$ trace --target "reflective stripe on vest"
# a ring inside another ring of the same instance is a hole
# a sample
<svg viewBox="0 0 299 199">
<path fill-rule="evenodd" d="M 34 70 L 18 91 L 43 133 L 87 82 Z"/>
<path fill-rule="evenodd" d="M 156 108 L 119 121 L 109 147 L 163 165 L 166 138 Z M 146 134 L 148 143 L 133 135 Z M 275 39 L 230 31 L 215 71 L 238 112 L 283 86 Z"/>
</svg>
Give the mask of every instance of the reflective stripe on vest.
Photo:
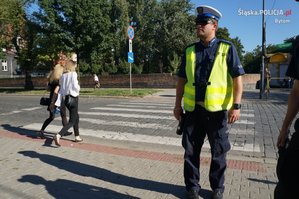
<svg viewBox="0 0 299 199">
<path fill-rule="evenodd" d="M 230 45 L 226 43 L 221 42 L 218 48 L 216 56 L 208 82 L 210 82 L 210 85 L 208 85 L 206 90 L 204 104 L 205 109 L 212 112 L 230 109 L 232 105 L 233 99 L 233 82 L 232 78 L 228 72 L 227 61 L 227 56 Z M 195 107 L 195 92 L 194 79 L 195 75 L 196 59 L 195 47 L 194 45 L 186 49 L 186 68 L 187 82 L 184 88 L 184 109 L 187 111 L 193 111 Z"/>
<path fill-rule="evenodd" d="M 184 88 L 184 109 L 187 111 L 193 111 L 195 107 L 195 88 L 194 83 L 195 83 L 194 79 L 195 75 L 195 66 L 196 66 L 195 62 L 196 60 L 195 45 L 193 45 L 186 49 L 186 71 L 187 81 Z"/>
</svg>

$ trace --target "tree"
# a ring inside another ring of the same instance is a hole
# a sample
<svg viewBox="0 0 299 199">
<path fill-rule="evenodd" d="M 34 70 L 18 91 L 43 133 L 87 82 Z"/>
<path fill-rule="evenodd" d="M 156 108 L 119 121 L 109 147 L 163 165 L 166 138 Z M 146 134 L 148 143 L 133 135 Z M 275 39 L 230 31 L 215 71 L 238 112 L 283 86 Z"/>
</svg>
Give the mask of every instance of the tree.
<svg viewBox="0 0 299 199">
<path fill-rule="evenodd" d="M 24 29 L 25 21 L 25 13 L 23 7 L 23 5 L 24 1 L 18 0 L 2 0 L 0 6 L 0 58 L 4 57 L 2 50 L 3 49 L 11 50 L 16 48 L 19 41 L 16 39 L 19 38 L 22 34 Z"/>
<path fill-rule="evenodd" d="M 57 53 L 61 50 L 69 52 L 72 51 L 78 54 L 79 67 L 81 62 L 90 64 L 90 66 L 83 64 L 82 72 L 97 72 L 102 70 L 109 69 L 108 64 L 112 62 L 111 58 L 112 34 L 114 34 L 110 31 L 112 26 L 109 14 L 111 10 L 111 5 L 109 1 L 87 0 L 83 1 L 79 0 L 75 0 L 71 1 L 67 0 L 39 0 L 38 4 L 41 9 L 39 12 L 34 12 L 31 20 L 40 28 L 42 37 L 46 39 L 48 38 L 48 44 L 51 43 L 52 47 L 51 46 L 52 53 Z"/>
<path fill-rule="evenodd" d="M 181 0 L 163 0 L 161 1 L 149 0 L 144 2 L 144 8 L 142 9 L 140 14 L 142 17 L 136 32 L 137 36 L 136 40 L 139 58 L 138 63 L 143 63 L 146 69 L 145 72 L 170 72 L 174 70 L 170 63 L 177 55 L 181 56 L 185 47 L 195 39 L 193 32 L 194 32 L 194 16 L 189 15 L 192 9 L 191 1 Z"/>
<path fill-rule="evenodd" d="M 127 62 L 126 57 L 127 57 L 128 45 L 127 29 L 129 24 L 129 3 L 128 1 L 118 0 L 112 0 L 112 8 L 110 16 L 112 24 L 111 30 L 114 34 L 112 36 L 112 44 L 111 48 L 112 58 L 112 64 L 115 68 L 115 73 L 119 73 L 123 74 L 128 73 L 129 69 L 127 66 L 129 64 L 123 64 Z"/>
<path fill-rule="evenodd" d="M 258 45 L 252 52 L 249 52 L 244 55 L 243 63 L 243 67 L 244 67 L 246 73 L 260 73 L 261 64 L 262 60 L 262 47 Z M 269 44 L 266 48 L 266 52 L 270 52 L 274 50 L 272 49 L 275 49 L 275 46 L 271 44 Z"/>
<path fill-rule="evenodd" d="M 120 73 L 122 74 L 128 71 L 127 56 L 128 48 L 129 44 L 127 36 L 127 30 L 131 18 L 134 25 L 135 35 L 133 42 L 134 59 L 133 72 L 139 73 L 144 72 L 173 72 L 177 69 L 180 58 L 183 53 L 186 46 L 196 41 L 194 32 L 195 20 L 194 9 L 190 0 L 91 0 L 76 0 L 72 1 L 66 0 L 37 0 L 40 10 L 33 13 L 29 19 L 37 32 L 34 36 L 31 50 L 33 51 L 31 60 L 35 60 L 36 67 L 43 67 L 48 70 L 49 65 L 59 51 L 74 51 L 78 54 L 79 60 L 80 72 L 87 73 L 102 73 L 111 74 Z M 243 47 L 238 37 L 234 38 L 230 38 L 227 28 L 219 29 L 219 36 L 234 43 L 241 58 Z"/>
<path fill-rule="evenodd" d="M 227 28 L 226 27 L 222 28 L 219 27 L 216 33 L 216 37 L 218 38 L 227 40 L 232 42 L 236 48 L 238 55 L 241 61 L 242 61 L 243 57 L 244 49 L 243 51 L 244 47 L 242 44 L 240 39 L 238 38 L 240 37 L 232 38 L 231 39 L 230 34 Z"/>
</svg>

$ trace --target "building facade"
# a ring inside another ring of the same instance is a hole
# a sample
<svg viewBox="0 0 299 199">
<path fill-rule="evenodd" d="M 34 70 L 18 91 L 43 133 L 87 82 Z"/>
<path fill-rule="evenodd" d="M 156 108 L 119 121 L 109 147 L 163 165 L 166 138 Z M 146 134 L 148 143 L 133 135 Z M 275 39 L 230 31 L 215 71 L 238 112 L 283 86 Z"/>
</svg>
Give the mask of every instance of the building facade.
<svg viewBox="0 0 299 199">
<path fill-rule="evenodd" d="M 0 59 L 0 66 L 1 64 L 0 73 L 0 78 L 13 78 L 20 75 L 19 73 L 18 75 L 19 67 L 17 63 L 16 54 L 14 51 L 7 51 L 4 49 L 3 51 L 5 55 L 4 59 Z"/>
</svg>

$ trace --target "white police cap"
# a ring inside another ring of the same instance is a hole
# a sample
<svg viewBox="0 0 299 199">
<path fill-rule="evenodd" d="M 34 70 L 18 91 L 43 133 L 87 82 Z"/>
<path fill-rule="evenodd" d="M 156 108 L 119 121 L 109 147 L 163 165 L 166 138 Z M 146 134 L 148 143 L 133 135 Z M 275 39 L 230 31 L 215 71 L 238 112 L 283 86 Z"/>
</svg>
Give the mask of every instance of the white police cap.
<svg viewBox="0 0 299 199">
<path fill-rule="evenodd" d="M 196 8 L 197 16 L 197 18 L 212 18 L 218 21 L 222 16 L 222 14 L 216 9 L 210 6 L 205 5 L 201 5 Z"/>
</svg>

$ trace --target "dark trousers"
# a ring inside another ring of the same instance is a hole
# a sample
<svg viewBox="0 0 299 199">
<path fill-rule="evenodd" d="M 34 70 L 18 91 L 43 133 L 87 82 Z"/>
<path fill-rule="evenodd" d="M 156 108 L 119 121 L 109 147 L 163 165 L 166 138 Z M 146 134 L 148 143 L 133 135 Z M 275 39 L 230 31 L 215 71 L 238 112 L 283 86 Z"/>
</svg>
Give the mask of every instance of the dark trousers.
<svg viewBox="0 0 299 199">
<path fill-rule="evenodd" d="M 274 199 L 291 199 L 298 198 L 299 194 L 299 192 L 298 188 L 292 189 L 291 187 L 291 189 L 287 186 L 285 186 L 281 183 L 279 181 L 275 188 L 274 193 Z"/>
<path fill-rule="evenodd" d="M 78 105 L 78 97 L 72 97 L 73 99 L 71 104 L 65 104 L 65 105 L 69 111 L 70 115 L 68 123 L 60 130 L 59 134 L 62 136 L 64 136 L 71 127 L 73 127 L 75 136 L 79 136 L 79 122 Z"/>
<path fill-rule="evenodd" d="M 55 116 L 55 114 L 49 110 L 49 108 L 48 106 L 49 116 L 44 122 L 41 129 L 42 130 L 44 131 L 49 124 L 54 120 Z M 62 106 L 60 108 L 60 113 L 62 120 L 62 124 L 64 127 L 67 123 L 66 112 L 66 108 L 64 104 L 62 104 Z"/>
<path fill-rule="evenodd" d="M 186 189 L 194 189 L 198 191 L 200 190 L 199 179 L 200 181 L 200 157 L 201 149 L 205 139 L 206 135 L 210 144 L 212 157 L 211 160 L 209 175 L 209 179 L 212 190 L 218 189 L 224 192 L 224 174 L 227 166 L 226 159 L 226 152 L 230 150 L 230 144 L 228 138 L 227 115 L 227 111 L 211 112 L 206 111 L 202 106 L 196 105 L 194 112 L 186 112 L 186 116 L 183 134 L 182 144 L 185 150 L 184 159 L 184 174 Z"/>
</svg>

